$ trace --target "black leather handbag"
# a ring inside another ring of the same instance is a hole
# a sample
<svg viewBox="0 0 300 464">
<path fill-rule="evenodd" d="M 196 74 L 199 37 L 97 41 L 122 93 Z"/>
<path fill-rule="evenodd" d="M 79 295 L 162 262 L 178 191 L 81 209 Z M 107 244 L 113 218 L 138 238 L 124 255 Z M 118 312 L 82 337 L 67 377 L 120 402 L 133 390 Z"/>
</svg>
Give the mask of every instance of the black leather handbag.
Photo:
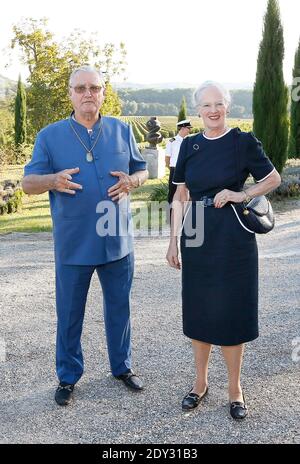
<svg viewBox="0 0 300 464">
<path fill-rule="evenodd" d="M 247 203 L 244 202 L 232 204 L 233 207 L 240 221 L 245 228 L 252 232 L 260 234 L 265 234 L 269 232 L 274 228 L 275 220 L 271 202 L 263 195 L 254 198 Z M 242 191 L 241 187 L 239 163 L 239 130 L 236 130 L 236 160 L 238 184 L 239 191 Z"/>
</svg>

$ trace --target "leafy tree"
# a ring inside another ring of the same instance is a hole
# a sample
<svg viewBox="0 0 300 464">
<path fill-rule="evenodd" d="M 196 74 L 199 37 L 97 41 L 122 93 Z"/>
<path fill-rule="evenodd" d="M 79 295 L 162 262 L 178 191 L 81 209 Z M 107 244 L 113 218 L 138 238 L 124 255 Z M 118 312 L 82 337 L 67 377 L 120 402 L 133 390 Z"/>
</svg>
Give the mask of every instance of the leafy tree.
<svg viewBox="0 0 300 464">
<path fill-rule="evenodd" d="M 14 102 L 9 98 L 4 100 L 0 100 L 0 146 L 5 146 L 5 145 L 13 143 L 14 137 L 14 115 L 12 107 L 14 106 Z"/>
<path fill-rule="evenodd" d="M 187 119 L 187 109 L 186 100 L 184 96 L 183 95 L 182 100 L 178 115 L 178 122 Z"/>
<path fill-rule="evenodd" d="M 138 113 L 138 105 L 136 101 L 128 101 L 130 100 L 123 101 L 122 99 L 122 114 L 125 115 L 134 115 Z"/>
<path fill-rule="evenodd" d="M 31 139 L 44 126 L 57 120 L 67 117 L 71 109 L 68 93 L 68 82 L 71 71 L 77 67 L 89 63 L 102 70 L 107 76 L 108 80 L 113 76 L 124 71 L 126 51 L 122 42 L 118 49 L 110 43 L 101 48 L 98 43 L 96 35 L 88 40 L 82 31 L 77 30 L 70 36 L 64 39 L 62 43 L 56 42 L 52 33 L 47 30 L 47 18 L 36 20 L 28 17 L 20 23 L 13 26 L 14 37 L 11 44 L 12 50 L 16 47 L 20 48 L 22 61 L 28 68 L 29 72 L 27 96 L 29 128 Z M 116 96 L 113 105 L 108 109 L 114 114 L 120 114 L 120 109 L 116 102 Z M 107 107 L 113 95 L 113 90 L 108 90 Z"/>
<path fill-rule="evenodd" d="M 283 71 L 282 67 L 284 55 L 284 48 L 283 29 L 281 23 L 279 7 L 277 0 L 269 0 L 266 13 L 264 19 L 263 37 L 260 45 L 258 57 L 256 79 L 254 87 L 253 98 L 254 131 L 257 137 L 261 140 L 266 152 L 279 172 L 281 172 L 285 164 L 287 157 L 288 131 L 288 115 L 287 111 L 288 95 L 288 90 L 284 82 Z"/>
<path fill-rule="evenodd" d="M 108 81 L 106 84 L 105 97 L 105 99 L 103 104 L 101 108 L 101 114 L 105 115 L 114 116 L 120 116 L 121 114 L 121 102 L 117 94 L 113 89 L 110 83 Z"/>
<path fill-rule="evenodd" d="M 289 150 L 289 158 L 300 158 L 300 39 L 295 55 L 293 74 L 293 84 L 291 90 L 291 122 L 290 127 Z"/>
<path fill-rule="evenodd" d="M 26 142 L 27 129 L 26 122 L 26 93 L 25 88 L 21 80 L 21 76 L 19 76 L 17 90 L 17 94 L 15 100 L 15 145 L 18 146 Z"/>
</svg>

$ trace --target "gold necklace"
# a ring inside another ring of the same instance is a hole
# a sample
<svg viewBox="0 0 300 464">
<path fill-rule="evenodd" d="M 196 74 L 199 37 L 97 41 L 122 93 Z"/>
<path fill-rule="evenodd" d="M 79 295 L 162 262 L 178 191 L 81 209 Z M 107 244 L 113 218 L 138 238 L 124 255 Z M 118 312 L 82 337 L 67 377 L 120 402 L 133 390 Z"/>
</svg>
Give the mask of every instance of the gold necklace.
<svg viewBox="0 0 300 464">
<path fill-rule="evenodd" d="M 91 148 L 89 149 L 82 140 L 81 138 L 74 127 L 73 126 L 71 122 L 71 120 L 69 117 L 69 123 L 74 133 L 79 141 L 83 146 L 86 150 L 86 161 L 88 162 L 92 162 L 94 158 L 92 152 L 96 145 L 100 136 L 100 134 L 102 130 L 102 122 L 100 119 L 100 127 L 95 141 Z"/>
</svg>

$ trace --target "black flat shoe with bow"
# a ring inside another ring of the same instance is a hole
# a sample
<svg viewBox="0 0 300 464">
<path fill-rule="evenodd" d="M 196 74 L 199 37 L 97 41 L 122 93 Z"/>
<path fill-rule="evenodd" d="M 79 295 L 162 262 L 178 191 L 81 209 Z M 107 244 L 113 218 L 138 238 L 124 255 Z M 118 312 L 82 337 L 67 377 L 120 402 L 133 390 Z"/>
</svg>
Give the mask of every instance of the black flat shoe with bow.
<svg viewBox="0 0 300 464">
<path fill-rule="evenodd" d="M 203 394 L 199 395 L 195 393 L 192 393 L 193 388 L 191 388 L 191 389 L 187 395 L 183 398 L 182 405 L 182 410 L 185 411 L 190 411 L 198 407 L 201 401 L 205 396 L 208 392 L 208 388 L 207 386 Z"/>
<path fill-rule="evenodd" d="M 230 402 L 230 414 L 233 419 L 243 419 L 247 416 L 248 412 L 248 409 L 245 402 L 244 393 L 243 396 L 243 402 L 235 401 L 234 402 Z"/>
</svg>

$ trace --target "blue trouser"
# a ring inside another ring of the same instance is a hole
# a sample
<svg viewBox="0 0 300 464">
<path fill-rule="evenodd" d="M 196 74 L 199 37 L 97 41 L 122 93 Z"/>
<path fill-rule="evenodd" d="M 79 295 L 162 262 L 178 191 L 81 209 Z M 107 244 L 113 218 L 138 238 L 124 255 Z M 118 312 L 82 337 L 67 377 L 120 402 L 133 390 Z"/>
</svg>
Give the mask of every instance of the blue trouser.
<svg viewBox="0 0 300 464">
<path fill-rule="evenodd" d="M 104 306 L 104 318 L 109 358 L 112 374 L 116 376 L 128 371 L 131 367 L 131 342 L 130 319 L 130 293 L 133 275 L 134 263 L 133 253 L 131 253 L 120 260 L 97 266 L 81 265 L 66 265 L 56 262 L 56 287 L 57 327 L 56 368 L 59 381 L 74 384 L 79 380 L 83 372 L 83 356 L 80 342 L 87 296 L 92 276 L 96 269 L 102 287 Z"/>
</svg>

